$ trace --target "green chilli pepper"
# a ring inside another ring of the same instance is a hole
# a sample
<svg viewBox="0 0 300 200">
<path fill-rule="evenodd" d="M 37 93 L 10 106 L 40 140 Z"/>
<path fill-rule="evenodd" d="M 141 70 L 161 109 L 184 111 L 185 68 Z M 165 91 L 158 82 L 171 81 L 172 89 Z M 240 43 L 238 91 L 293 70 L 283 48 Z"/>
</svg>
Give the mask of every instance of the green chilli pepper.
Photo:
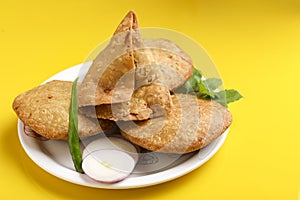
<svg viewBox="0 0 300 200">
<path fill-rule="evenodd" d="M 78 133 L 78 105 L 77 88 L 77 84 L 78 78 L 76 78 L 72 86 L 71 99 L 69 111 L 69 117 L 68 136 L 68 144 L 74 165 L 77 172 L 84 173 L 82 167 L 82 155 L 80 147 L 80 143 Z"/>
</svg>

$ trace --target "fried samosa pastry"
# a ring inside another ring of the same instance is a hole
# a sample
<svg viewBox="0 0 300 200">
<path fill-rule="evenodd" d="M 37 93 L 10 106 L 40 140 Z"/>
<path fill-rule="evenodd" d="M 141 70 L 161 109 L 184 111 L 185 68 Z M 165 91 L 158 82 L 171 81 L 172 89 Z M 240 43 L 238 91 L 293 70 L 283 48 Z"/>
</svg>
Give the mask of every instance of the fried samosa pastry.
<svg viewBox="0 0 300 200">
<path fill-rule="evenodd" d="M 143 121 L 129 122 L 125 122 L 118 124 L 123 136 L 135 144 L 152 151 L 168 153 L 177 153 L 179 154 L 191 152 L 199 149 L 207 145 L 218 137 L 230 126 L 232 119 L 231 114 L 228 109 L 216 102 L 211 100 L 203 100 L 191 95 L 181 94 L 172 95 L 172 99 L 174 104 L 173 109 L 165 116 Z"/>
<path fill-rule="evenodd" d="M 140 35 L 136 16 L 134 12 L 130 11 L 125 17 L 117 28 L 109 44 L 93 61 L 87 73 L 78 89 L 78 99 L 80 107 L 85 106 L 97 105 L 123 102 L 129 101 L 134 89 L 134 66 L 133 49 L 139 46 L 140 39 Z M 121 87 L 115 87 L 117 83 Z"/>
<path fill-rule="evenodd" d="M 176 44 L 164 39 L 148 39 L 143 41 L 144 47 L 135 50 L 134 55 L 136 71 L 135 74 L 135 85 L 136 89 L 128 102 L 107 104 L 103 104 L 95 106 L 87 106 L 80 108 L 81 112 L 89 117 L 95 117 L 103 119 L 118 120 L 128 121 L 129 120 L 145 120 L 153 117 L 162 116 L 171 107 L 172 103 L 170 91 L 184 84 L 188 78 L 192 75 L 193 69 L 191 58 L 181 49 Z M 149 100 L 149 96 L 156 98 L 155 102 L 156 106 L 154 106 L 153 99 Z M 148 97 L 143 97 L 142 95 L 146 96 Z"/>
<path fill-rule="evenodd" d="M 126 16 L 118 27 L 108 46 L 96 57 L 83 81 L 79 87 L 79 104 L 81 113 L 87 116 L 113 120 L 144 120 L 154 116 L 160 116 L 159 112 L 153 113 L 154 109 L 151 109 L 152 104 L 144 98 L 137 99 L 135 94 L 146 94 L 158 97 L 157 101 L 157 105 L 161 105 L 163 109 L 167 109 L 172 102 L 159 102 L 162 95 L 171 101 L 169 89 L 170 91 L 182 85 L 192 75 L 193 69 L 192 61 L 186 53 L 175 44 L 167 40 L 161 39 L 152 39 L 142 40 L 140 34 L 136 15 L 131 11 Z M 148 88 L 159 88 L 151 90 Z M 155 83 L 155 86 L 148 86 Z"/>
<path fill-rule="evenodd" d="M 143 47 L 138 49 L 139 50 L 134 51 L 134 56 L 136 68 L 135 79 L 135 84 L 136 88 L 142 85 L 147 85 L 153 83 L 162 85 L 166 87 L 171 91 L 183 85 L 192 75 L 194 67 L 193 68 L 192 60 L 183 50 L 174 43 L 168 40 L 164 39 L 144 39 L 142 43 Z"/>
<path fill-rule="evenodd" d="M 66 140 L 68 136 L 69 110 L 71 95 L 72 82 L 55 80 L 34 88 L 16 97 L 13 103 L 13 108 L 16 113 L 25 126 L 29 126 L 34 131 L 38 134 L 48 139 L 59 139 Z M 83 138 L 97 134 L 112 128 L 114 127 L 114 122 L 107 120 L 100 120 L 86 117 L 80 114 L 78 116 L 78 127 L 79 137 Z"/>
<path fill-rule="evenodd" d="M 104 104 L 96 106 L 89 106 L 83 107 L 79 109 L 82 113 L 89 117 L 96 118 L 113 120 L 114 121 L 120 120 L 124 121 L 135 120 L 143 120 L 164 115 L 165 112 L 169 111 L 172 107 L 172 102 L 170 94 L 169 89 L 163 86 L 154 84 L 146 85 L 141 87 L 134 92 L 132 97 L 129 102 L 110 104 Z"/>
</svg>

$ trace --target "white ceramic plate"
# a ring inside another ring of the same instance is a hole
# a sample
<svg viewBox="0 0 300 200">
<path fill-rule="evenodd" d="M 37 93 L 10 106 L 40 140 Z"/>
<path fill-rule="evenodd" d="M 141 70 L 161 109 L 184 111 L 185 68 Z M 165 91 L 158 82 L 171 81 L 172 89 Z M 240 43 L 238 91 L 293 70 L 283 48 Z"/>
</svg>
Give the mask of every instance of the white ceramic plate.
<svg viewBox="0 0 300 200">
<path fill-rule="evenodd" d="M 105 184 L 97 182 L 91 179 L 84 174 L 77 173 L 74 169 L 70 154 L 69 153 L 67 142 L 63 141 L 53 141 L 55 140 L 41 141 L 27 136 L 24 132 L 24 124 L 19 120 L 18 123 L 18 133 L 21 144 L 27 154 L 36 164 L 49 173 L 66 181 L 85 186 L 98 188 L 117 189 L 123 189 L 144 187 L 170 181 L 186 174 L 196 169 L 206 162 L 219 150 L 226 138 L 229 131 L 229 129 L 217 139 L 207 146 L 198 151 L 174 158 L 174 155 L 170 154 L 163 154 L 151 152 L 144 154 L 135 168 L 134 172 L 126 179 L 120 182 L 112 184 Z M 78 65 L 63 71 L 49 78 L 46 82 L 53 80 L 66 80 L 73 81 L 80 74 L 85 72 L 81 71 L 81 67 L 83 64 Z M 90 63 L 84 63 L 85 67 L 90 65 Z"/>
</svg>

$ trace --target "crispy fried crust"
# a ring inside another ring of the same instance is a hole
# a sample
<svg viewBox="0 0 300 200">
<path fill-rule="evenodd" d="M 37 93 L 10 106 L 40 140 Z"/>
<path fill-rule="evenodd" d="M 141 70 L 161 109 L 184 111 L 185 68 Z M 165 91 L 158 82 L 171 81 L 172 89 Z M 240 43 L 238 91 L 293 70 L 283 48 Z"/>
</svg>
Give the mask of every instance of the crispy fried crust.
<svg viewBox="0 0 300 200">
<path fill-rule="evenodd" d="M 168 114 L 167 117 L 160 117 L 149 120 L 136 122 L 137 123 L 128 122 L 124 122 L 119 125 L 123 136 L 132 142 L 149 150 L 170 153 L 188 153 L 199 149 L 207 145 L 218 137 L 230 126 L 232 118 L 231 117 L 231 113 L 224 107 L 214 101 L 198 99 L 194 96 L 182 94 L 172 95 L 174 107 Z"/>
<path fill-rule="evenodd" d="M 130 98 L 134 89 L 134 65 L 133 52 L 134 46 L 139 45 L 139 38 L 140 36 L 136 16 L 134 12 L 130 11 L 121 22 L 114 34 L 108 46 L 96 57 L 91 66 L 82 83 L 79 87 L 78 95 L 79 97 L 79 105 L 82 106 L 109 104 L 112 102 L 112 95 L 114 95 L 114 103 L 128 101 Z M 117 83 L 120 87 L 115 87 Z"/>
<path fill-rule="evenodd" d="M 118 27 L 113 36 L 108 46 L 96 57 L 91 66 L 82 83 L 79 87 L 79 103 L 80 107 L 89 106 L 95 106 L 105 104 L 128 102 L 131 98 L 133 91 L 138 88 L 144 85 L 148 85 L 153 83 L 163 85 L 171 90 L 178 88 L 192 75 L 193 67 L 190 57 L 181 49 L 175 44 L 170 41 L 163 39 L 152 39 L 142 40 L 140 34 L 136 15 L 132 11 L 127 14 Z"/>
<path fill-rule="evenodd" d="M 129 102 L 110 104 L 104 104 L 96 106 L 97 107 L 91 106 L 81 107 L 80 110 L 81 113 L 89 117 L 96 118 L 107 119 L 115 121 L 120 120 L 124 121 L 133 120 L 145 120 L 150 118 L 164 115 L 164 113 L 170 110 L 172 106 L 172 102 L 170 94 L 169 89 L 163 86 L 154 84 L 150 84 L 141 87 L 135 91 L 130 101 Z"/>
<path fill-rule="evenodd" d="M 39 134 L 49 139 L 61 139 L 66 140 L 68 136 L 69 110 L 71 93 L 72 82 L 56 80 L 34 88 L 16 97 L 13 103 L 13 108 L 21 121 L 26 125 Z M 82 138 L 100 133 L 113 127 L 114 123 L 108 120 L 100 120 L 89 118 L 79 114 L 78 119 L 79 136 Z"/>
<path fill-rule="evenodd" d="M 176 44 L 164 39 L 148 39 L 144 41 L 144 47 L 136 50 L 134 54 L 136 68 L 135 75 L 135 87 L 137 88 L 134 92 L 130 100 L 124 102 L 118 103 L 115 100 L 115 94 L 110 94 L 111 102 L 94 106 L 82 106 L 79 111 L 89 117 L 113 120 L 121 120 L 125 121 L 132 120 L 145 120 L 151 117 L 164 115 L 163 113 L 157 111 L 158 107 L 154 106 L 154 103 L 150 103 L 155 100 L 155 104 L 162 106 L 161 110 L 170 109 L 170 105 L 172 104 L 169 91 L 183 85 L 186 80 L 192 75 L 193 69 L 191 58 L 179 48 Z M 152 96 L 152 100 L 149 100 L 149 96 Z M 105 98 L 105 94 L 101 96 Z"/>
<path fill-rule="evenodd" d="M 191 76 L 194 68 L 191 59 L 182 49 L 172 42 L 168 40 L 164 39 L 143 39 L 143 48 L 140 48 L 134 51 L 134 57 L 136 66 L 136 70 L 135 77 L 136 87 L 153 83 L 160 84 L 166 86 L 169 90 L 173 90 L 183 85 Z"/>
</svg>

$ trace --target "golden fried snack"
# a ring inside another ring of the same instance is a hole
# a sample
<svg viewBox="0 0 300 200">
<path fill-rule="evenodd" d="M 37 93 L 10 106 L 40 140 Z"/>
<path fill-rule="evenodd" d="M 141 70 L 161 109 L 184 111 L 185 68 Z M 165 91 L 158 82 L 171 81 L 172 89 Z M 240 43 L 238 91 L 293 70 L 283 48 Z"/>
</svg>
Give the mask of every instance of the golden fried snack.
<svg viewBox="0 0 300 200">
<path fill-rule="evenodd" d="M 174 43 L 168 40 L 164 39 L 143 39 L 143 47 L 138 49 L 134 52 L 134 56 L 136 68 L 135 78 L 136 84 L 136 88 L 141 86 L 153 83 L 159 84 L 163 85 L 171 90 L 173 90 L 181 86 L 190 78 L 192 74 L 194 69 L 191 58 L 179 47 Z"/>
<path fill-rule="evenodd" d="M 171 90 L 175 89 L 180 86 L 192 75 L 193 67 L 190 57 L 181 49 L 175 44 L 167 40 L 161 39 L 150 39 L 142 40 L 139 30 L 137 18 L 134 12 L 130 11 L 121 22 L 114 34 L 108 46 L 96 57 L 79 87 L 79 103 L 80 107 L 87 106 L 125 102 L 129 101 L 134 90 L 144 85 L 148 85 L 152 83 L 160 84 L 165 86 Z"/>
<path fill-rule="evenodd" d="M 145 120 L 150 118 L 164 115 L 164 113 L 169 111 L 172 106 L 172 102 L 170 94 L 169 89 L 163 86 L 154 84 L 150 84 L 141 87 L 135 91 L 130 101 L 129 102 L 109 104 L 104 104 L 96 106 L 91 106 L 81 107 L 80 110 L 81 113 L 89 117 L 96 118 L 107 119 L 115 121 L 120 120 L 124 121 L 133 120 Z"/>
<path fill-rule="evenodd" d="M 134 12 L 130 11 L 125 17 L 117 28 L 108 46 L 95 58 L 78 90 L 79 106 L 85 106 L 107 104 L 112 103 L 112 97 L 114 94 L 114 103 L 129 101 L 134 89 L 134 66 L 133 49 L 140 44 L 140 35 L 136 16 Z M 117 82 L 121 87 L 116 87 Z"/>
<path fill-rule="evenodd" d="M 171 106 L 163 106 L 172 104 L 169 91 L 174 89 L 184 84 L 189 77 L 193 74 L 193 67 L 191 59 L 186 53 L 175 44 L 170 41 L 163 39 L 147 39 L 142 42 L 143 48 L 137 49 L 134 53 L 135 64 L 136 68 L 135 77 L 135 87 L 137 88 L 134 92 L 130 100 L 126 102 L 116 103 L 114 96 L 116 95 L 112 92 L 110 97 L 112 102 L 93 106 L 84 106 L 80 108 L 81 113 L 89 117 L 114 120 L 143 120 L 148 119 L 151 117 L 163 115 L 161 112 L 155 112 L 155 107 L 149 108 L 154 105 L 141 95 L 152 96 L 153 98 L 157 98 L 155 104 L 162 106 L 162 109 L 167 109 Z M 162 102 L 167 99 L 170 102 Z"/>
<path fill-rule="evenodd" d="M 195 96 L 183 94 L 172 95 L 173 105 L 174 103 L 173 109 L 165 116 L 144 121 L 126 122 L 119 124 L 120 129 L 123 136 L 132 142 L 142 147 L 152 151 L 171 153 L 177 153 L 179 154 L 191 152 L 199 149 L 207 145 L 218 137 L 230 126 L 232 118 L 231 117 L 231 113 L 224 107 L 214 101 L 199 99 Z"/>
<path fill-rule="evenodd" d="M 48 139 L 59 139 L 66 140 L 68 136 L 69 110 L 71 94 L 72 82 L 55 80 L 34 88 L 16 97 L 13 103 L 13 108 L 21 121 L 37 133 Z M 79 114 L 78 117 L 78 122 L 79 136 L 82 138 L 100 133 L 113 127 L 114 123 L 108 120 L 100 120 L 89 118 Z"/>
</svg>

